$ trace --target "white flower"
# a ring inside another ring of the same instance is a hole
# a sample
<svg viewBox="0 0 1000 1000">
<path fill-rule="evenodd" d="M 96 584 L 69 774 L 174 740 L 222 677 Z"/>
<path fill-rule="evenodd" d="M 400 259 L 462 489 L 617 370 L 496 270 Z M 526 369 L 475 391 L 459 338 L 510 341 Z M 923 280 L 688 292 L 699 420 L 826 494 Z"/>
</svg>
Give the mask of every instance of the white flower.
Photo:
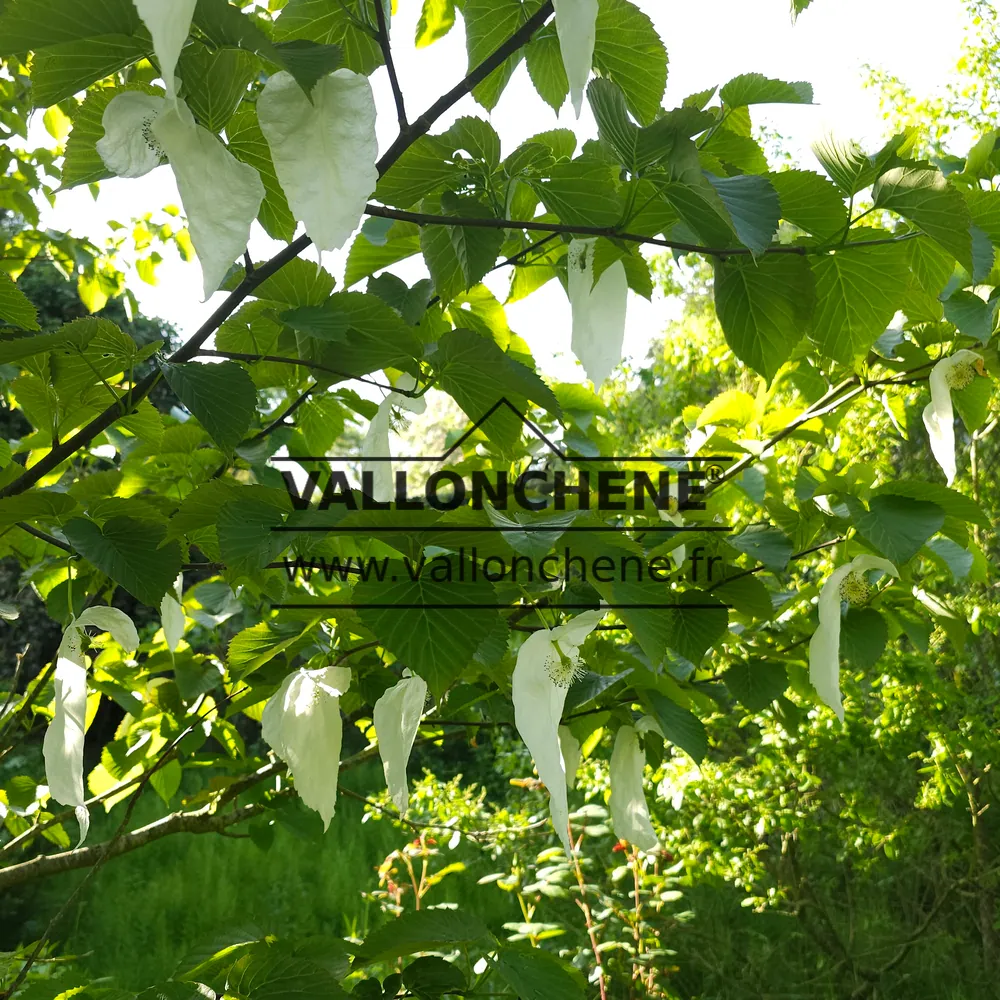
<svg viewBox="0 0 1000 1000">
<path fill-rule="evenodd" d="M 389 794 L 400 815 L 404 815 L 408 807 L 407 764 L 423 711 L 427 693 L 427 685 L 421 677 L 405 676 L 394 686 L 383 693 L 374 706 L 373 721 L 378 741 L 378 746 Z"/>
<path fill-rule="evenodd" d="M 561 753 L 565 770 L 567 788 L 572 791 L 575 787 L 577 774 L 582 755 L 580 743 L 567 726 L 559 726 L 558 733 Z"/>
<path fill-rule="evenodd" d="M 287 677 L 265 706 L 262 715 L 262 736 L 278 756 L 286 762 L 302 802 L 320 814 L 326 830 L 335 812 L 338 785 L 343 723 L 340 710 L 340 698 L 350 686 L 351 672 L 349 668 L 331 666 L 313 670 L 301 668 Z"/>
<path fill-rule="evenodd" d="M 334 250 L 343 246 L 358 226 L 369 196 L 374 192 L 378 178 L 375 100 L 367 77 L 342 68 L 319 80 L 309 97 L 289 73 L 279 72 L 269 78 L 257 102 L 258 121 L 269 145 L 277 176 L 295 217 L 304 223 L 308 234 L 319 250 Z"/>
<path fill-rule="evenodd" d="M 89 814 L 85 805 L 83 772 L 87 698 L 86 659 L 81 649 L 86 626 L 93 626 L 110 633 L 115 641 L 127 652 L 135 651 L 139 644 L 137 632 L 130 618 L 118 609 L 107 607 L 96 607 L 85 610 L 79 617 L 72 618 L 64 634 L 57 653 L 57 662 L 54 674 L 55 706 L 54 716 L 45 733 L 43 745 L 47 784 L 52 798 L 63 805 L 74 807 L 80 827 L 80 843 L 84 842 L 89 829 Z"/>
<path fill-rule="evenodd" d="M 619 839 L 627 841 L 643 851 L 652 851 L 659 847 L 659 842 L 651 823 L 643 787 L 643 772 L 645 764 L 645 755 L 639 741 L 636 729 L 630 726 L 623 726 L 618 731 L 610 765 L 610 808 L 614 830 Z"/>
<path fill-rule="evenodd" d="M 112 98 L 103 115 L 104 136 L 97 142 L 97 150 L 108 169 L 120 177 L 139 177 L 157 167 L 165 155 L 173 169 L 183 207 L 188 219 L 191 239 L 203 270 L 204 292 L 206 299 L 219 288 L 232 262 L 246 250 L 251 224 L 257 216 L 265 191 L 256 169 L 237 160 L 214 134 L 197 124 L 184 101 L 161 98 L 129 90 Z"/>
<path fill-rule="evenodd" d="M 581 114 L 584 91 L 591 72 L 596 38 L 596 21 L 598 14 L 598 0 L 554 0 L 557 32 L 563 61 L 570 87 L 570 97 L 578 120 Z"/>
<path fill-rule="evenodd" d="M 984 360 L 978 353 L 962 349 L 935 364 L 930 375 L 931 403 L 923 410 L 923 421 L 928 434 L 933 455 L 945 473 L 950 486 L 956 475 L 954 417 L 951 390 L 965 388 L 975 378 L 977 367 Z"/>
<path fill-rule="evenodd" d="M 533 633 L 521 646 L 512 678 L 512 693 L 517 729 L 533 757 L 539 777 L 549 790 L 552 822 L 568 854 L 572 853 L 568 829 L 567 771 L 559 734 L 560 723 L 567 692 L 580 670 L 579 647 L 600 622 L 606 611 L 588 611 L 553 629 L 541 629 Z"/>
<path fill-rule="evenodd" d="M 390 454 L 389 435 L 392 406 L 398 406 L 415 413 L 423 413 L 427 407 L 425 397 L 413 398 L 391 391 L 380 405 L 370 424 L 362 445 L 362 473 L 372 473 L 372 498 L 379 502 L 390 502 L 394 495 L 394 479 L 392 462 L 388 460 Z M 411 375 L 403 374 L 396 383 L 399 388 L 408 392 L 415 390 L 416 382 Z"/>
<path fill-rule="evenodd" d="M 175 71 L 180 54 L 188 35 L 197 0 L 133 0 L 134 5 L 152 38 L 154 50 L 169 98 L 175 98 Z"/>
<path fill-rule="evenodd" d="M 809 644 L 810 679 L 820 698 L 843 720 L 844 716 L 839 681 L 839 657 L 841 622 L 841 601 L 845 600 L 854 605 L 867 603 L 874 590 L 863 575 L 874 568 L 898 578 L 899 572 L 892 563 L 882 558 L 863 553 L 834 571 L 823 585 L 818 602 L 819 625 Z"/>
<path fill-rule="evenodd" d="M 568 253 L 568 293 L 572 310 L 572 348 L 595 386 L 599 387 L 621 361 L 625 327 L 628 285 L 624 265 L 619 259 L 604 271 L 595 286 L 593 268 L 596 238 L 571 241 Z"/>
<path fill-rule="evenodd" d="M 186 620 L 183 605 L 183 574 L 179 574 L 174 585 L 174 596 L 168 591 L 161 600 L 161 623 L 166 643 L 172 654 L 176 650 L 184 635 Z"/>
</svg>

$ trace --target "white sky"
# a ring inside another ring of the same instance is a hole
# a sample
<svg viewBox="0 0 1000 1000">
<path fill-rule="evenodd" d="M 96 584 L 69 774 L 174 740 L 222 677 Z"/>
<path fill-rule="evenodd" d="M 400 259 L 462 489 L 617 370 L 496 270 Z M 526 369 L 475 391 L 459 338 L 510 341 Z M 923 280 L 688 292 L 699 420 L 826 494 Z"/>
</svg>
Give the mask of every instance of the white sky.
<svg viewBox="0 0 1000 1000">
<path fill-rule="evenodd" d="M 654 21 L 667 46 L 670 64 L 665 107 L 676 106 L 686 95 L 720 83 L 740 73 L 753 71 L 790 81 L 803 80 L 813 83 L 816 105 L 805 107 L 774 106 L 755 109 L 755 121 L 767 122 L 782 133 L 804 166 L 818 168 L 807 149 L 814 138 L 826 131 L 874 144 L 884 133 L 875 93 L 862 88 L 863 64 L 873 64 L 901 77 L 919 96 L 938 90 L 953 70 L 963 36 L 964 17 L 960 0 L 819 0 L 791 25 L 788 0 L 635 0 Z M 84 235 L 103 245 L 109 217 L 124 222 L 179 199 L 169 166 L 138 180 L 106 180 L 96 203 L 85 186 L 60 195 L 53 210 L 44 204 L 42 225 Z M 448 37 L 419 52 L 412 45 L 421 0 L 399 0 L 400 14 L 393 20 L 394 54 L 412 119 L 463 76 L 466 62 L 461 18 Z M 527 340 L 543 372 L 567 381 L 583 381 L 583 372 L 569 351 L 571 312 L 559 283 L 551 282 L 528 299 L 508 308 L 509 325 Z M 160 284 L 153 288 L 134 278 L 131 285 L 145 314 L 170 320 L 185 336 L 193 332 L 222 296 L 202 304 L 200 269 L 169 257 L 159 268 Z M 559 118 L 535 95 L 523 63 L 490 119 L 503 142 L 504 156 L 529 136 L 557 125 L 574 128 L 582 140 L 597 135 L 587 107 L 579 124 L 573 120 L 568 102 Z M 630 294 L 625 353 L 640 360 L 673 312 L 671 304 L 656 296 L 651 304 Z M 395 134 L 395 115 L 384 69 L 372 77 L 379 111 L 378 134 L 382 149 L 390 144 Z M 278 248 L 255 224 L 251 247 L 255 259 L 267 258 Z M 461 114 L 486 115 L 468 96 L 432 130 L 440 131 Z M 411 283 L 424 273 L 418 258 L 393 269 Z M 345 252 L 324 255 L 324 265 L 341 279 Z M 487 281 L 501 300 L 506 296 L 507 277 L 501 271 Z"/>
</svg>

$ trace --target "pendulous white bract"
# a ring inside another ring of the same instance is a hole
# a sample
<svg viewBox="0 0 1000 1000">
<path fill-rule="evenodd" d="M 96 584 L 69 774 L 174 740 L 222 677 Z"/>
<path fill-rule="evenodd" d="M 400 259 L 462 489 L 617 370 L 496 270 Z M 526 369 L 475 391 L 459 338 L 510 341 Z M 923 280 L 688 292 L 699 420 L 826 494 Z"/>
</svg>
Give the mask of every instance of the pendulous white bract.
<svg viewBox="0 0 1000 1000">
<path fill-rule="evenodd" d="M 154 51 L 169 98 L 175 98 L 175 72 L 181 51 L 190 31 L 191 22 L 198 0 L 133 0 L 134 5 L 153 40 Z"/>
<path fill-rule="evenodd" d="M 896 567 L 890 561 L 872 555 L 862 554 L 834 571 L 823 585 L 818 602 L 819 625 L 810 641 L 809 650 L 810 680 L 821 699 L 843 720 L 844 716 L 840 686 L 839 652 L 840 648 L 842 590 L 849 578 L 860 580 L 862 574 L 876 569 L 896 577 L 900 576 Z"/>
<path fill-rule="evenodd" d="M 559 729 L 567 692 L 580 669 L 579 647 L 599 623 L 605 612 L 596 610 L 586 612 L 555 628 L 536 631 L 521 645 L 512 678 L 512 693 L 517 729 L 533 757 L 539 777 L 549 791 L 551 821 L 568 855 L 572 852 L 568 829 L 567 771 Z"/>
<path fill-rule="evenodd" d="M 343 723 L 340 708 L 340 698 L 350 686 L 351 672 L 349 668 L 332 666 L 320 669 L 301 668 L 286 677 L 281 686 L 266 704 L 262 714 L 262 734 L 264 739 L 287 765 L 303 803 L 320 814 L 326 830 L 335 812 L 338 785 Z"/>
<path fill-rule="evenodd" d="M 184 101 L 159 98 L 135 92 L 125 92 L 112 99 L 103 115 L 104 136 L 97 143 L 97 150 L 108 169 L 122 177 L 139 177 L 158 166 L 165 155 L 172 167 L 189 226 L 191 240 L 202 267 L 205 299 L 219 289 L 232 262 L 242 255 L 248 243 L 251 224 L 256 217 L 266 192 L 256 169 L 237 160 L 213 133 L 197 124 Z"/>
<path fill-rule="evenodd" d="M 614 831 L 617 837 L 630 843 L 644 851 L 652 851 L 659 847 L 659 841 L 652 826 L 643 786 L 643 771 L 645 764 L 645 755 L 639 741 L 636 729 L 631 726 L 623 726 L 618 730 L 610 764 L 610 784 L 611 790 L 609 803 Z"/>
<path fill-rule="evenodd" d="M 279 72 L 269 78 L 257 102 L 258 121 L 269 145 L 276 173 L 294 216 L 305 224 L 306 232 L 320 250 L 333 250 L 342 247 L 358 227 L 368 199 L 375 189 L 378 178 L 376 163 L 378 150 L 375 130 L 376 108 L 368 77 L 341 68 L 318 81 L 309 98 L 289 72 Z"/>
<path fill-rule="evenodd" d="M 426 401 L 424 397 L 414 398 L 391 391 L 380 404 L 370 424 L 362 443 L 362 474 L 371 474 L 373 499 L 382 503 L 392 501 L 394 494 L 394 474 L 393 463 L 387 460 L 390 455 L 389 437 L 392 407 L 397 406 L 417 414 L 426 411 Z M 411 393 L 416 387 L 416 380 L 405 372 L 395 383 L 398 388 Z"/>
<path fill-rule="evenodd" d="M 397 684 L 383 693 L 374 706 L 373 723 L 378 741 L 378 746 L 390 798 L 402 816 L 408 810 L 407 764 L 422 715 L 427 694 L 427 684 L 419 676 L 404 676 Z"/>
<path fill-rule="evenodd" d="M 602 273 L 600 279 L 594 285 L 594 258 L 596 238 L 571 241 L 568 253 L 568 291 L 572 312 L 572 349 L 596 387 L 600 387 L 621 360 L 625 328 L 628 286 L 623 262 L 616 261 Z"/>
<path fill-rule="evenodd" d="M 962 349 L 934 365 L 929 378 L 931 401 L 923 410 L 923 421 L 928 434 L 932 453 L 946 475 L 949 487 L 953 482 L 957 473 L 954 426 L 954 413 L 951 390 L 965 387 L 975 376 L 977 363 L 981 365 L 984 358 L 974 352 Z"/>
<path fill-rule="evenodd" d="M 592 68 L 596 37 L 596 24 L 599 8 L 598 0 L 554 0 L 556 26 L 562 58 L 569 84 L 571 100 L 577 119 L 581 116 L 584 93 Z"/>
<path fill-rule="evenodd" d="M 134 652 L 139 644 L 137 632 L 130 618 L 123 611 L 108 607 L 93 607 L 82 612 L 80 616 L 72 619 L 65 631 L 57 653 L 57 661 L 54 676 L 54 714 L 44 736 L 43 749 L 47 782 L 51 797 L 56 801 L 75 809 L 80 828 L 80 844 L 84 841 L 89 830 L 89 814 L 85 805 L 83 776 L 87 694 L 87 661 L 81 649 L 86 627 L 93 626 L 110 633 L 113 639 L 127 652 Z"/>
</svg>

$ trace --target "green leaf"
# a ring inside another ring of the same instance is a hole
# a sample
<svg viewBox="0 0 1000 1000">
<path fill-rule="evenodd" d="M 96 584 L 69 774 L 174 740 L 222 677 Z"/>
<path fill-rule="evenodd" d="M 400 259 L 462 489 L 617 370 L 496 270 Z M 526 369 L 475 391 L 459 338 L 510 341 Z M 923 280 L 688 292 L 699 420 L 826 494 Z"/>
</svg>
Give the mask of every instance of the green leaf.
<svg viewBox="0 0 1000 1000">
<path fill-rule="evenodd" d="M 454 399 L 472 421 L 479 421 L 504 397 L 521 413 L 525 412 L 528 400 L 544 407 L 556 417 L 562 413 L 553 393 L 537 374 L 508 355 L 493 341 L 472 331 L 460 328 L 447 332 L 440 340 L 432 361 L 438 374 L 437 384 Z M 524 425 L 508 408 L 502 407 L 481 426 L 484 432 L 502 448 L 512 448 L 520 439 Z"/>
<path fill-rule="evenodd" d="M 615 183 L 615 170 L 610 164 L 581 159 L 567 162 L 558 162 L 547 171 L 547 178 L 530 182 L 548 211 L 555 213 L 563 223 L 603 227 L 616 225 L 622 215 L 622 207 Z"/>
<path fill-rule="evenodd" d="M 866 248 L 855 244 L 831 254 L 811 257 L 816 294 L 816 304 L 810 335 L 823 355 L 845 364 L 866 353 L 883 332 L 906 298 L 909 284 L 908 251 L 904 244 L 888 245 Z"/>
<path fill-rule="evenodd" d="M 373 0 L 331 0 L 289 0 L 275 23 L 274 38 L 277 43 L 303 39 L 327 45 L 337 45 L 341 48 L 344 67 L 367 76 L 383 63 L 382 53 L 373 28 L 370 33 L 357 26 L 356 18 L 373 27 L 376 22 Z"/>
<path fill-rule="evenodd" d="M 137 360 L 137 344 L 111 321 L 92 318 L 76 321 L 74 325 L 86 323 L 92 332 L 87 334 L 87 344 L 82 350 L 73 342 L 54 349 L 51 357 L 52 381 L 62 399 L 75 401 L 87 388 L 122 373 L 127 373 Z"/>
<path fill-rule="evenodd" d="M 529 74 L 538 95 L 558 114 L 569 93 L 569 85 L 563 62 L 555 24 L 548 24 L 536 34 L 525 48 L 526 61 Z"/>
<path fill-rule="evenodd" d="M 249 1000 L 287 1000 L 291 997 L 301 1000 L 337 1000 L 349 996 L 336 982 L 333 977 L 323 966 L 304 958 L 288 955 L 259 944 L 247 954 L 240 957 L 228 972 L 226 993 Z"/>
<path fill-rule="evenodd" d="M 279 64 L 292 75 L 306 95 L 310 95 L 319 80 L 340 67 L 343 60 L 343 54 L 339 45 L 324 44 L 306 39 L 294 39 L 276 44 L 274 48 Z"/>
<path fill-rule="evenodd" d="M 849 220 L 846 205 L 836 187 L 819 174 L 804 170 L 790 170 L 771 174 L 769 178 L 779 197 L 782 218 L 800 228 L 821 238 L 834 236 L 844 230 Z"/>
<path fill-rule="evenodd" d="M 239 160 L 251 166 L 258 171 L 265 188 L 265 195 L 259 211 L 258 218 L 266 233 L 274 239 L 289 242 L 294 238 L 296 222 L 277 177 L 267 142 L 259 126 L 255 110 L 250 104 L 244 104 L 237 108 L 226 126 L 229 151 Z"/>
<path fill-rule="evenodd" d="M 270 530 L 283 523 L 283 515 L 288 509 L 287 503 L 282 504 L 280 495 L 273 503 L 271 496 L 262 493 L 259 487 L 242 491 L 218 510 L 216 525 L 221 556 L 232 578 L 242 575 L 253 575 L 276 559 L 283 549 L 292 543 L 295 536 L 287 532 L 277 532 Z"/>
<path fill-rule="evenodd" d="M 873 491 L 873 497 L 897 496 L 930 502 L 938 506 L 949 516 L 990 529 L 990 520 L 980 505 L 970 497 L 941 484 L 921 481 L 893 480 L 882 485 Z"/>
<path fill-rule="evenodd" d="M 344 342 L 350 325 L 348 316 L 345 312 L 334 310 L 323 304 L 323 306 L 305 306 L 281 313 L 280 320 L 294 330 L 323 341 L 334 342 Z"/>
<path fill-rule="evenodd" d="M 355 238 L 348 255 L 344 278 L 345 288 L 350 288 L 358 282 L 395 263 L 421 252 L 420 237 L 420 230 L 415 224 L 407 222 L 394 222 L 388 232 L 386 240 L 383 244 L 374 244 L 362 230 Z"/>
<path fill-rule="evenodd" d="M 986 233 L 994 244 L 1000 245 L 1000 191 L 984 191 L 977 188 L 972 188 L 964 192 L 972 221 L 976 226 Z"/>
<path fill-rule="evenodd" d="M 735 77 L 721 88 L 719 95 L 725 105 L 734 108 L 750 105 L 778 103 L 789 104 L 812 104 L 813 89 L 810 83 L 802 82 L 788 83 L 780 80 L 767 78 L 758 73 L 749 73 Z"/>
<path fill-rule="evenodd" d="M 899 567 L 915 555 L 929 538 L 940 530 L 944 523 L 945 511 L 935 503 L 897 495 L 876 495 L 871 498 L 868 512 L 856 519 L 856 527 L 859 533 L 887 558 Z"/>
<path fill-rule="evenodd" d="M 893 211 L 915 225 L 951 254 L 969 271 L 973 271 L 972 237 L 970 232 L 971 216 L 964 198 L 947 180 L 940 171 L 916 167 L 895 167 L 882 175 L 874 185 L 872 194 L 875 207 Z"/>
<path fill-rule="evenodd" d="M 193 362 L 161 365 L 164 377 L 178 398 L 199 421 L 223 452 L 230 454 L 243 439 L 256 414 L 257 391 L 252 380 L 245 370 L 234 362 L 228 361 L 217 364 L 201 364 Z"/>
<path fill-rule="evenodd" d="M 501 44 L 517 32 L 527 19 L 525 6 L 518 0 L 465 0 L 463 15 L 465 21 L 468 68 L 470 72 L 482 63 L 498 49 Z M 519 49 L 472 91 L 475 101 L 491 112 L 498 102 L 514 71 L 524 55 L 523 49 Z"/>
<path fill-rule="evenodd" d="M 775 255 L 753 262 L 734 259 L 716 262 L 715 297 L 716 310 L 728 343 L 738 358 L 770 381 L 782 365 L 789 359 L 794 348 L 802 337 L 812 314 L 815 302 L 813 278 L 807 262 L 802 256 Z"/>
<path fill-rule="evenodd" d="M 183 48 L 178 64 L 178 72 L 185 84 L 186 101 L 199 123 L 212 132 L 220 132 L 226 127 L 259 69 L 259 62 L 252 53 L 238 49 L 225 49 L 211 50 L 203 45 L 192 43 Z"/>
<path fill-rule="evenodd" d="M 994 386 L 992 380 L 988 378 L 978 377 L 968 385 L 961 389 L 952 391 L 952 400 L 954 407 L 970 434 L 985 425 L 991 413 L 991 404 Z"/>
<path fill-rule="evenodd" d="M 697 427 L 701 428 L 711 424 L 728 424 L 742 429 L 753 420 L 756 407 L 754 397 L 742 390 L 732 389 L 723 392 L 706 405 L 697 418 Z"/>
<path fill-rule="evenodd" d="M 754 658 L 736 662 L 725 673 L 722 679 L 733 696 L 739 700 L 749 712 L 759 712 L 767 708 L 772 702 L 783 694 L 788 685 L 788 679 L 785 666 L 781 663 Z"/>
<path fill-rule="evenodd" d="M 960 290 L 955 292 L 944 301 L 943 306 L 945 319 L 957 327 L 960 332 L 985 344 L 991 337 L 995 322 L 998 305 L 997 301 L 988 302 L 971 292 Z"/>
<path fill-rule="evenodd" d="M 662 188 L 664 196 L 680 218 L 704 243 L 713 248 L 725 249 L 735 245 L 737 238 L 729 213 L 718 192 L 701 172 L 687 174 L 684 179 L 668 182 Z"/>
<path fill-rule="evenodd" d="M 434 997 L 446 994 L 461 994 L 465 992 L 467 985 L 466 977 L 457 966 L 437 956 L 425 956 L 417 959 L 403 970 L 403 984 L 410 991 L 421 997 Z"/>
<path fill-rule="evenodd" d="M 254 294 L 256 298 L 284 304 L 290 307 L 313 305 L 320 305 L 327 301 L 335 286 L 335 278 L 318 264 L 296 257 L 255 289 Z"/>
<path fill-rule="evenodd" d="M 425 909 L 407 913 L 385 924 L 369 935 L 357 953 L 356 962 L 363 965 L 369 965 L 422 951 L 445 950 L 487 941 L 489 930 L 471 910 L 456 911 L 439 909 Z"/>
<path fill-rule="evenodd" d="M 776 571 L 784 570 L 794 550 L 792 542 L 780 529 L 764 525 L 752 525 L 739 534 L 728 538 L 728 543 L 753 559 L 762 563 L 769 569 Z"/>
<path fill-rule="evenodd" d="M 954 274 L 956 263 L 954 257 L 931 240 L 921 239 L 914 239 L 907 242 L 910 252 L 910 269 L 914 278 L 921 289 L 928 294 L 937 298 Z"/>
<path fill-rule="evenodd" d="M 708 752 L 708 739 L 706 730 L 700 719 L 692 713 L 658 691 L 648 690 L 643 693 L 666 739 L 689 754 L 696 763 L 700 763 Z"/>
<path fill-rule="evenodd" d="M 76 500 L 68 494 L 35 489 L 10 497 L 0 499 L 0 525 L 7 526 L 23 520 L 33 520 L 45 518 L 61 518 L 77 506 Z"/>
<path fill-rule="evenodd" d="M 586 993 L 582 975 L 574 968 L 563 963 L 552 954 L 539 948 L 508 946 L 501 949 L 497 957 L 495 966 L 498 973 L 520 1000 L 584 1000 Z"/>
<path fill-rule="evenodd" d="M 142 31 L 143 27 L 132 0 L 108 0 L 82 5 L 73 0 L 18 0 L 8 4 L 0 17 L 0 56 L 10 56 L 30 50 L 37 51 L 57 44 L 75 42 L 98 35 L 113 34 L 132 35 Z"/>
<path fill-rule="evenodd" d="M 46 48 L 36 53 L 32 69 L 32 99 L 35 107 L 47 107 L 71 97 L 91 84 L 116 72 L 149 55 L 153 47 L 147 35 L 134 37 L 114 34 L 91 37 Z"/>
<path fill-rule="evenodd" d="M 0 321 L 25 330 L 34 331 L 40 330 L 37 319 L 37 311 L 30 301 L 5 272 L 0 271 Z M 0 351 L 3 350 L 4 341 L 0 340 Z"/>
<path fill-rule="evenodd" d="M 311 622 L 303 628 L 301 623 L 282 624 L 266 621 L 243 630 L 233 637 L 228 648 L 227 661 L 230 674 L 233 680 L 242 680 L 308 635 L 316 622 Z"/>
<path fill-rule="evenodd" d="M 761 254 L 770 245 L 772 237 L 777 230 L 780 216 L 780 206 L 777 194 L 766 177 L 753 175 L 742 175 L 724 178 L 708 175 L 707 179 L 718 194 L 730 217 L 740 242 L 756 255 Z"/>
<path fill-rule="evenodd" d="M 630 110 L 641 124 L 648 125 L 652 123 L 660 109 L 666 85 L 667 67 L 667 53 L 663 42 L 649 17 L 628 0 L 600 0 L 594 54 L 594 66 L 603 77 L 611 79 L 621 87 Z"/>
<path fill-rule="evenodd" d="M 419 48 L 426 47 L 449 33 L 455 22 L 455 0 L 423 0 L 421 15 L 416 29 L 415 46 Z"/>
<path fill-rule="evenodd" d="M 407 209 L 413 207 L 424 197 L 447 188 L 461 186 L 463 170 L 453 162 L 449 144 L 440 136 L 423 136 L 411 145 L 380 179 L 376 189 L 376 197 L 385 204 L 399 208 Z"/>
<path fill-rule="evenodd" d="M 504 241 L 504 232 L 502 228 L 457 227 L 446 227 L 465 282 L 465 290 L 471 289 L 494 267 Z M 458 196 L 446 191 L 440 199 L 443 215 L 461 218 L 475 218 L 490 219 L 494 217 L 487 207 L 474 198 Z"/>
<path fill-rule="evenodd" d="M 324 344 L 314 339 L 307 345 L 300 339 L 299 350 L 311 353 L 311 359 L 342 373 L 341 378 L 367 374 L 378 369 L 404 365 L 423 354 L 423 346 L 413 329 L 391 308 L 374 295 L 355 292 L 340 292 L 327 299 L 326 307 L 331 313 L 338 314 L 346 320 L 348 331 L 347 341 Z M 331 381 L 340 380 L 331 376 Z"/>
<path fill-rule="evenodd" d="M 493 170 L 499 166 L 501 155 L 501 140 L 492 125 L 479 117 L 465 116 L 455 121 L 447 131 L 436 137 L 439 143 L 447 150 L 449 157 L 453 157 L 456 152 L 463 151 Z"/>
<path fill-rule="evenodd" d="M 76 518 L 68 522 L 63 529 L 68 540 L 82 556 L 143 603 L 151 607 L 158 607 L 162 597 L 172 586 L 181 569 L 182 559 L 180 547 L 176 541 L 164 541 L 167 528 L 154 522 L 125 516 L 109 518 L 101 528 L 92 521 Z"/>
<path fill-rule="evenodd" d="M 428 560 L 421 573 L 418 566 L 393 561 L 388 564 L 388 572 L 384 583 L 372 578 L 355 586 L 353 596 L 359 618 L 389 650 L 425 680 L 435 695 L 440 696 L 461 674 L 481 644 L 492 632 L 499 616 L 497 594 L 479 569 L 474 580 L 472 563 L 460 557 L 441 556 L 438 562 Z M 450 581 L 443 579 L 446 565 Z"/>
<path fill-rule="evenodd" d="M 850 607 L 841 622 L 840 656 L 856 669 L 868 669 L 874 666 L 884 651 L 888 640 L 888 630 L 885 620 L 879 612 L 872 608 L 860 608 Z"/>
</svg>

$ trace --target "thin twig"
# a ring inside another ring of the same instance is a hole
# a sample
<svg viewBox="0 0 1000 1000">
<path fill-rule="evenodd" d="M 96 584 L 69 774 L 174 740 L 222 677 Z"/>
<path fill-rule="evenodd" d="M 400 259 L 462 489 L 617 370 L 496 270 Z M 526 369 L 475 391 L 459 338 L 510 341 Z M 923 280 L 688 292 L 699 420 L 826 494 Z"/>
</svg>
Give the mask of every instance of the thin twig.
<svg viewBox="0 0 1000 1000">
<path fill-rule="evenodd" d="M 401 133 L 408 129 L 408 125 L 403 94 L 399 82 L 391 50 L 389 28 L 384 8 L 381 0 L 376 0 L 375 7 L 378 26 L 378 39 L 391 87 L 395 103 L 399 128 Z"/>
</svg>

